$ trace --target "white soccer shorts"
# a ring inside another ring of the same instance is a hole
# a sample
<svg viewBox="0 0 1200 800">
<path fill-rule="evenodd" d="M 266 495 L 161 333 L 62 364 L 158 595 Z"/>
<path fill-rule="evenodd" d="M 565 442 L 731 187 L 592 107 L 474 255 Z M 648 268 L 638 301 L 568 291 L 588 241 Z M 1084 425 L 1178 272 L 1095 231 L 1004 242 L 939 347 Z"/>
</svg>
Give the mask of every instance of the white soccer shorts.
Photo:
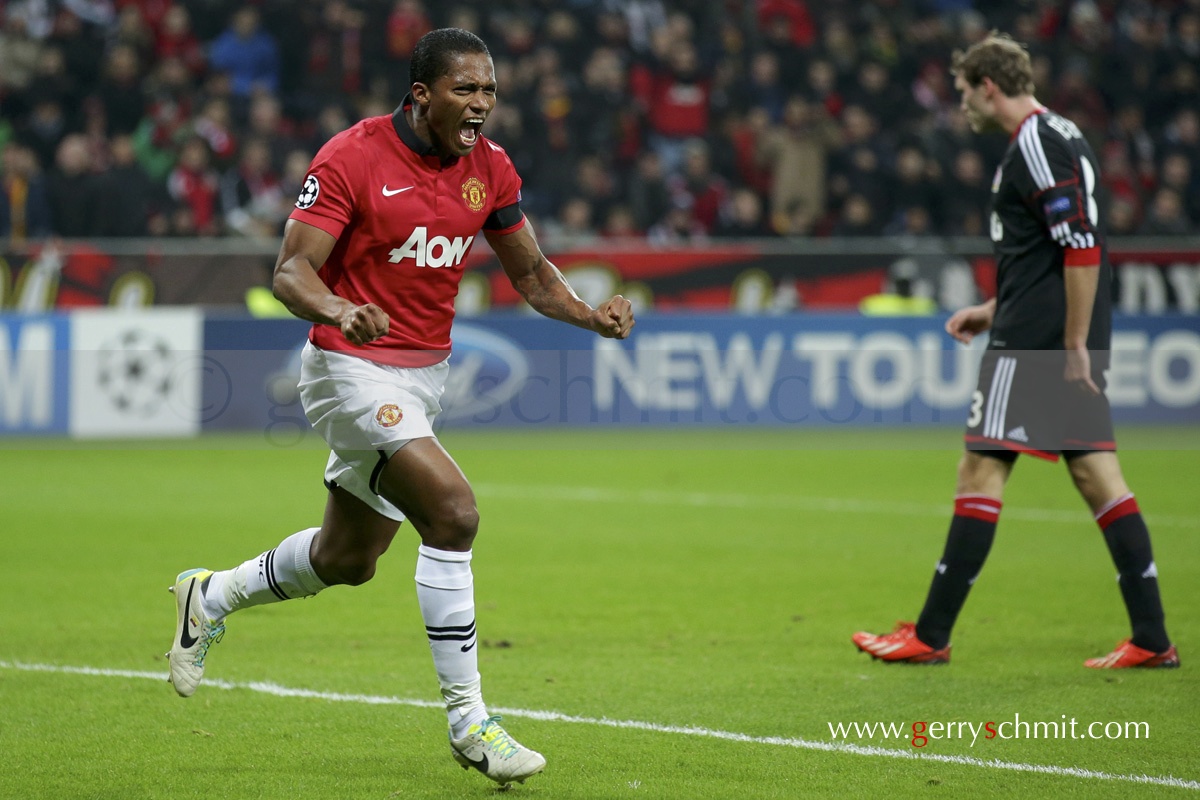
<svg viewBox="0 0 1200 800">
<path fill-rule="evenodd" d="M 312 426 L 332 448 L 325 472 L 325 480 L 346 490 L 384 516 L 399 521 L 406 519 L 401 511 L 377 492 L 379 478 L 386 461 L 412 439 L 433 437 L 433 423 L 441 409 L 440 402 L 449 368 L 448 359 L 430 367 L 407 368 L 384 365 L 341 353 L 321 349 L 309 342 L 303 348 L 301 360 L 300 396 L 305 413 Z"/>
</svg>

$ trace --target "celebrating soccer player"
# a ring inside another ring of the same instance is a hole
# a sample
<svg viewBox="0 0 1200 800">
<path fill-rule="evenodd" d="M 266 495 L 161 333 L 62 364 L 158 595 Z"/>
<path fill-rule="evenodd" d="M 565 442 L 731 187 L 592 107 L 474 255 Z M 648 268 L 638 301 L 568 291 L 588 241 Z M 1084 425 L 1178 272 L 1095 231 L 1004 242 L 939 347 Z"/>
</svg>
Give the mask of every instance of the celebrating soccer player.
<svg viewBox="0 0 1200 800">
<path fill-rule="evenodd" d="M 580 299 L 543 254 L 520 207 L 520 179 L 504 150 L 479 133 L 496 103 L 494 66 L 484 41 L 462 29 L 438 29 L 420 39 L 411 59 L 411 92 L 391 115 L 365 119 L 332 139 L 317 154 L 286 228 L 274 275 L 274 293 L 295 315 L 314 323 L 302 356 L 300 391 L 306 416 L 332 449 L 325 472 L 328 495 L 322 524 L 287 537 L 277 546 L 230 570 L 189 569 L 174 583 L 178 615 L 175 640 L 169 653 L 170 681 L 180 696 L 191 696 L 201 681 L 210 647 L 223 635 L 228 614 L 251 606 L 311 596 L 334 584 L 359 585 L 370 579 L 402 521 L 408 518 L 420 537 L 415 574 L 418 599 L 448 715 L 451 753 L 464 768 L 474 767 L 502 785 L 542 771 L 543 756 L 517 743 L 487 711 L 481 694 L 471 559 L 479 519 L 473 492 L 462 472 L 434 435 L 432 426 L 446 381 L 454 303 L 466 256 L 480 228 L 522 298 L 541 314 L 622 340 L 635 325 L 629 301 L 617 295 L 594 309 Z"/>
</svg>

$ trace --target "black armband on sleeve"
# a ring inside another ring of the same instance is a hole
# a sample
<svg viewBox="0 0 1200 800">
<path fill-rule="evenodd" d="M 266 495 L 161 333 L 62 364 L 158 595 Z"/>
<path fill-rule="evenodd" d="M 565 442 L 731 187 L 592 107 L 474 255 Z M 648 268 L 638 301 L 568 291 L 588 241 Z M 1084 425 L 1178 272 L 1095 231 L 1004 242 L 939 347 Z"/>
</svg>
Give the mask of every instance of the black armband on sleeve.
<svg viewBox="0 0 1200 800">
<path fill-rule="evenodd" d="M 491 213 L 482 226 L 484 230 L 496 231 L 509 229 L 518 224 L 524 216 L 518 201 L 508 206 L 496 210 Z"/>
</svg>

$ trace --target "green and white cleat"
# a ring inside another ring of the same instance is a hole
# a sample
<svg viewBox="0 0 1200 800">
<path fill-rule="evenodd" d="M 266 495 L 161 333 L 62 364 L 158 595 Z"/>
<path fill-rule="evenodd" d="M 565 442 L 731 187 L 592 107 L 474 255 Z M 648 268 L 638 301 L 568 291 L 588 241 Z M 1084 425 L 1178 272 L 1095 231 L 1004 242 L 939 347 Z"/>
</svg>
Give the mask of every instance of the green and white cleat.
<svg viewBox="0 0 1200 800">
<path fill-rule="evenodd" d="M 481 725 L 472 725 L 466 736 L 461 739 L 450 738 L 452 753 L 456 761 L 465 769 L 473 767 L 502 786 L 512 782 L 524 783 L 525 779 L 540 772 L 545 768 L 546 760 L 541 754 L 519 744 L 499 725 L 500 715 L 489 716 Z"/>
<path fill-rule="evenodd" d="M 169 681 L 180 696 L 189 697 L 194 693 L 203 676 L 208 649 L 223 638 L 225 627 L 223 621 L 214 622 L 207 617 L 202 606 L 202 582 L 214 573 L 210 570 L 199 568 L 186 571 L 178 575 L 176 583 L 168 589 L 176 595 L 177 613 L 177 629 L 171 649 L 166 655 L 169 665 Z"/>
</svg>

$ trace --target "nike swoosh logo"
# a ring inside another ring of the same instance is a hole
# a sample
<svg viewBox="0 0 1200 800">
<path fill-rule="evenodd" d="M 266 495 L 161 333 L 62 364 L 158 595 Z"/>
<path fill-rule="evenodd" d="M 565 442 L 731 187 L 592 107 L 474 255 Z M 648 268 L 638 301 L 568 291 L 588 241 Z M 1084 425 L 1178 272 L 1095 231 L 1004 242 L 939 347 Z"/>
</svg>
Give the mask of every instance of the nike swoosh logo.
<svg viewBox="0 0 1200 800">
<path fill-rule="evenodd" d="M 471 650 L 475 645 L 477 640 L 473 640 L 468 644 L 464 645 L 460 648 L 461 652 L 465 653 Z"/>
<path fill-rule="evenodd" d="M 382 189 L 382 194 L 386 197 L 390 197 L 409 190 L 415 187 L 411 186 L 393 190 L 389 190 L 386 184 Z"/>
<path fill-rule="evenodd" d="M 180 638 L 180 644 L 183 649 L 188 649 L 196 643 L 197 638 L 191 635 L 190 603 L 197 581 L 192 579 L 189 586 L 189 590 L 185 606 L 185 616 L 183 628 Z"/>
<path fill-rule="evenodd" d="M 478 770 L 486 774 L 488 767 L 488 760 L 486 755 L 482 755 L 478 760 L 471 759 L 467 754 L 463 753 L 463 757 L 473 766 Z"/>
</svg>

